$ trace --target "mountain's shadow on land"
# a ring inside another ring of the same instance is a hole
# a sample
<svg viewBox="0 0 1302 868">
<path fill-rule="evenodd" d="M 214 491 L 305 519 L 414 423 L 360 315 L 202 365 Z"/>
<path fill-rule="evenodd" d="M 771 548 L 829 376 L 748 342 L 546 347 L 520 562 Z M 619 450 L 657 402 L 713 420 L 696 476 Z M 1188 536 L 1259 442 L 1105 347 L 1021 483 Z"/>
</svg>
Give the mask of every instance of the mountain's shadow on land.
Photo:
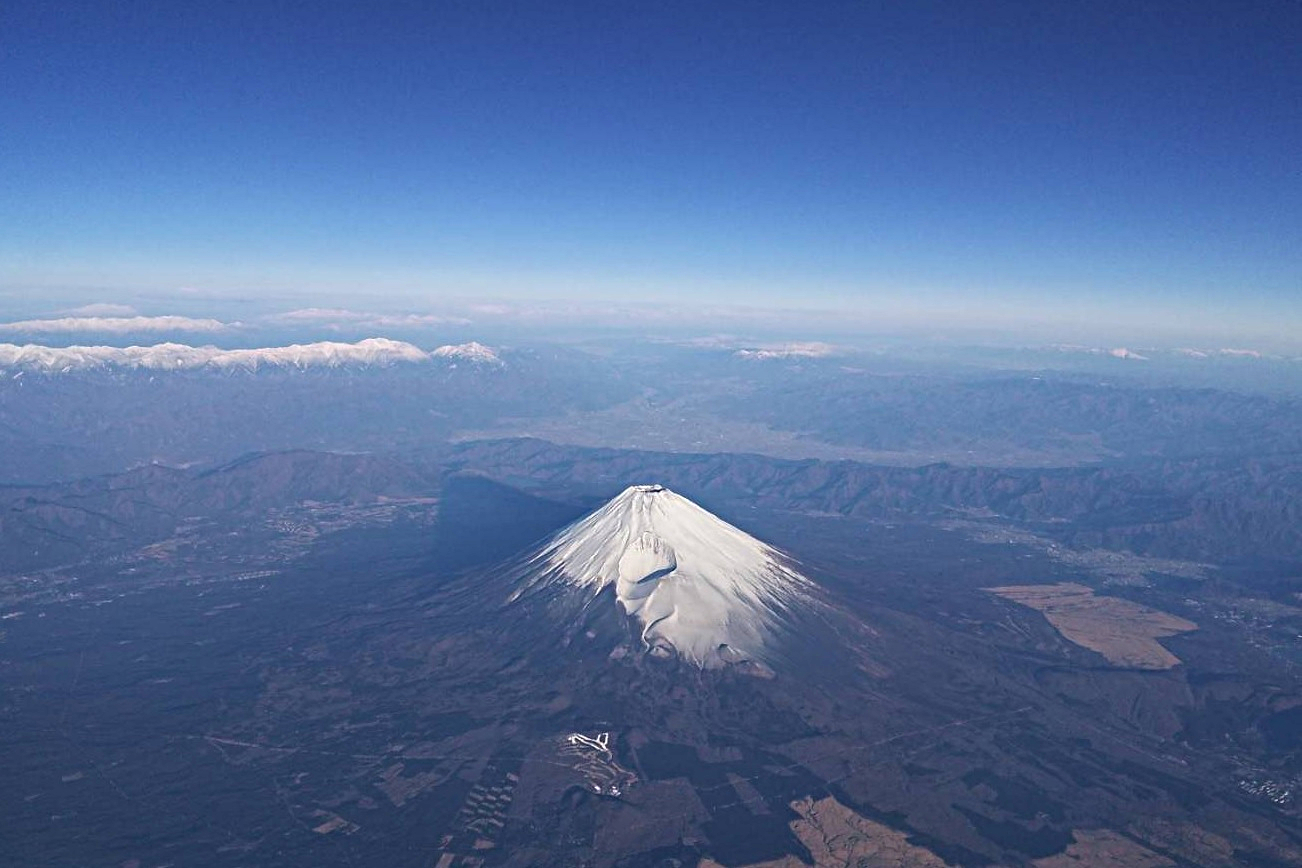
<svg viewBox="0 0 1302 868">
<path fill-rule="evenodd" d="M 520 551 L 587 513 L 592 504 L 563 503 L 535 496 L 475 474 L 457 473 L 445 477 L 440 496 L 440 517 L 430 538 L 429 559 L 445 574 L 501 560 L 504 555 Z"/>
</svg>

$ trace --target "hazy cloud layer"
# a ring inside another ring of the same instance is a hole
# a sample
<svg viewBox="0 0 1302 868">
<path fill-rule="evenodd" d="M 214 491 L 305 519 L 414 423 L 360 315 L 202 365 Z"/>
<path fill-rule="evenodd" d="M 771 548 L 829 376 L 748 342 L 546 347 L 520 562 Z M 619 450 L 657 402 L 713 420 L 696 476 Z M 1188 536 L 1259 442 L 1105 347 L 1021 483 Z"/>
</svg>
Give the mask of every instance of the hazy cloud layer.
<svg viewBox="0 0 1302 868">
<path fill-rule="evenodd" d="M 733 305 L 712 305 L 633 303 L 590 301 L 540 301 L 531 302 L 490 302 L 469 304 L 466 308 L 467 313 L 482 320 L 493 319 L 533 323 L 566 324 L 580 323 L 618 327 L 640 327 L 645 325 L 698 327 L 707 323 L 734 323 L 749 326 L 763 326 L 813 322 L 834 323 L 847 315 L 835 311 L 752 307 Z"/>
<path fill-rule="evenodd" d="M 38 333 L 98 332 L 122 334 L 141 332 L 218 332 L 232 328 L 234 324 L 230 324 L 214 319 L 199 319 L 182 316 L 71 316 L 61 318 L 28 320 L 0 323 L 0 331 Z"/>
<path fill-rule="evenodd" d="M 130 305 L 111 303 L 92 303 L 64 311 L 68 316 L 77 317 L 132 317 L 138 315 L 138 311 Z"/>
<path fill-rule="evenodd" d="M 387 328 L 419 328 L 448 325 L 463 325 L 471 322 L 466 318 L 425 313 L 409 313 L 399 314 L 379 313 L 337 308 L 304 308 L 273 315 L 266 319 L 270 322 L 286 325 L 316 326 L 331 330 L 364 328 L 368 329 Z"/>
</svg>

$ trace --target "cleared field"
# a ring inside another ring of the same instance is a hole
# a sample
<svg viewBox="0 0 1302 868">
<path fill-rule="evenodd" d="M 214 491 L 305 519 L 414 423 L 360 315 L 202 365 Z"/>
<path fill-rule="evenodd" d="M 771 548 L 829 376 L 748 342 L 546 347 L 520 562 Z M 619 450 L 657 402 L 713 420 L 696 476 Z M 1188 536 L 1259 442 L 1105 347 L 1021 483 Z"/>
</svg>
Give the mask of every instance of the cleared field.
<svg viewBox="0 0 1302 868">
<path fill-rule="evenodd" d="M 1033 864 L 1039 868 L 1174 868 L 1175 862 L 1114 831 L 1103 829 L 1093 830 L 1077 830 L 1073 833 L 1076 840 L 1063 853 L 1037 860 Z"/>
<path fill-rule="evenodd" d="M 1196 624 L 1183 618 L 1119 598 L 1096 596 L 1090 587 L 1072 583 L 1047 585 L 1010 586 L 985 589 L 990 592 L 1041 612 L 1054 628 L 1067 640 L 1098 653 L 1117 666 L 1144 669 L 1167 669 L 1179 664 L 1180 660 L 1156 640 L 1197 629 Z"/>
<path fill-rule="evenodd" d="M 807 798 L 792 802 L 791 806 L 801 817 L 791 822 L 791 828 L 813 857 L 815 866 L 831 866 L 852 865 L 864 868 L 949 868 L 949 864 L 927 849 L 909 842 L 908 835 L 860 815 L 829 796 L 819 800 Z M 747 866 L 745 868 L 808 868 L 807 864 L 794 856 Z M 719 863 L 707 859 L 700 861 L 700 868 L 723 868 Z"/>
</svg>

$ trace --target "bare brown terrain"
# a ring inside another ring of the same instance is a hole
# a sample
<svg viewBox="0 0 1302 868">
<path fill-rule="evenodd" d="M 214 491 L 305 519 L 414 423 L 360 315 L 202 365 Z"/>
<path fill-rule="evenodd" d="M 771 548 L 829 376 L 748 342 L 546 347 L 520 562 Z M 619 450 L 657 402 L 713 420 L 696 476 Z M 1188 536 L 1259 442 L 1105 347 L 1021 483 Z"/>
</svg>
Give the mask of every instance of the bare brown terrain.
<svg viewBox="0 0 1302 868">
<path fill-rule="evenodd" d="M 864 817 L 829 796 L 818 800 L 809 797 L 792 802 L 791 807 L 800 817 L 791 823 L 792 830 L 812 855 L 816 866 L 853 865 L 865 868 L 946 868 L 949 864 L 927 849 L 910 842 L 908 835 Z M 793 855 L 781 859 L 755 864 L 747 868 L 803 868 L 807 865 Z M 719 863 L 706 859 L 699 863 L 700 868 L 723 868 Z"/>
<path fill-rule="evenodd" d="M 1076 840 L 1062 853 L 1034 861 L 1037 868 L 1103 868 L 1108 865 L 1117 868 L 1174 868 L 1175 862 L 1114 831 L 1103 829 L 1090 830 L 1077 830 L 1074 834 Z"/>
<path fill-rule="evenodd" d="M 1119 598 L 1096 596 L 1090 587 L 1072 583 L 1049 585 L 1011 586 L 988 588 L 990 592 L 1039 611 L 1062 636 L 1071 642 L 1099 653 L 1111 663 L 1121 667 L 1156 670 L 1171 668 L 1181 663 L 1180 659 L 1159 643 L 1158 639 L 1197 629 L 1196 624 L 1183 618 Z"/>
</svg>

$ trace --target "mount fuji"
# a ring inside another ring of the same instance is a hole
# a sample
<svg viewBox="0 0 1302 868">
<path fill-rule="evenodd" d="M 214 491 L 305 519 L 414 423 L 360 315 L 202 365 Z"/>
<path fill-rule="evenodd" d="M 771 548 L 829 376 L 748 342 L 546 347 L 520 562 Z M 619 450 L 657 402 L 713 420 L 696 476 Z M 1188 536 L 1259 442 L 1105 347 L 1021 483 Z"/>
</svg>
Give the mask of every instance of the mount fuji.
<svg viewBox="0 0 1302 868">
<path fill-rule="evenodd" d="M 755 674 L 770 674 L 798 620 L 819 610 L 814 586 L 785 554 L 726 522 L 686 498 L 660 485 L 633 485 L 591 514 L 560 530 L 514 563 L 508 574 L 513 586 L 506 603 L 509 610 L 543 603 L 569 630 L 571 641 L 580 633 L 592 641 L 601 633 L 621 637 L 611 656 L 644 653 L 661 658 L 676 658 L 704 670 L 736 665 Z"/>
</svg>

